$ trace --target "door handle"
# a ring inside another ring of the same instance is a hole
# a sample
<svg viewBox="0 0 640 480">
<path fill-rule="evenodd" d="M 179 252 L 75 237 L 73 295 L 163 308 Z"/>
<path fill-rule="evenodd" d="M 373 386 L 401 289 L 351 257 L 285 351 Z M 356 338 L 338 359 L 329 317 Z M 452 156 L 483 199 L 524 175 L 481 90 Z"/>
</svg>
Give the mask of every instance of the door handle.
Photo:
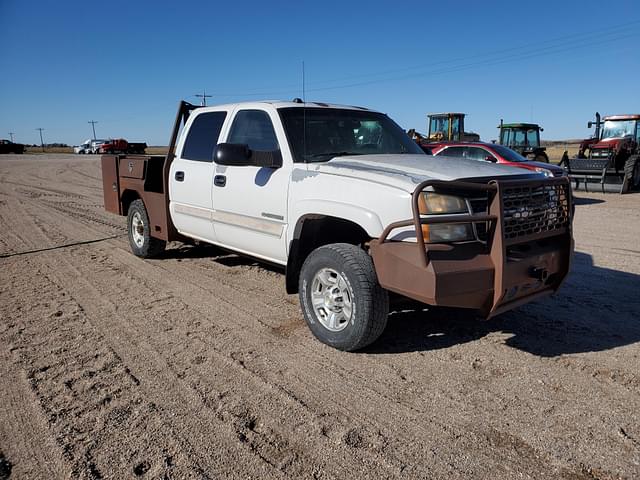
<svg viewBox="0 0 640 480">
<path fill-rule="evenodd" d="M 214 185 L 220 187 L 224 187 L 226 184 L 226 176 L 222 175 L 216 175 L 214 178 Z"/>
<path fill-rule="evenodd" d="M 175 180 L 180 182 L 184 181 L 184 172 L 182 171 L 176 171 L 175 176 Z"/>
</svg>

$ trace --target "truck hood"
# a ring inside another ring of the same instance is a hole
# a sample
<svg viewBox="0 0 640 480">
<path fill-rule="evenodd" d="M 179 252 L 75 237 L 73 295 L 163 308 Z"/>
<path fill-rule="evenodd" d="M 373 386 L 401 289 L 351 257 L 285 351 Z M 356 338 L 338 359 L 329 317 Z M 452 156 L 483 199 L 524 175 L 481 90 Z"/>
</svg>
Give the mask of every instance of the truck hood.
<svg viewBox="0 0 640 480">
<path fill-rule="evenodd" d="M 537 177 L 541 175 L 521 168 L 454 157 L 436 157 L 429 155 L 398 154 L 364 155 L 338 157 L 326 162 L 309 164 L 308 171 L 350 177 L 393 186 L 412 193 L 416 185 L 426 180 L 442 180 L 447 181 L 469 179 L 490 179 L 498 177 Z"/>
</svg>

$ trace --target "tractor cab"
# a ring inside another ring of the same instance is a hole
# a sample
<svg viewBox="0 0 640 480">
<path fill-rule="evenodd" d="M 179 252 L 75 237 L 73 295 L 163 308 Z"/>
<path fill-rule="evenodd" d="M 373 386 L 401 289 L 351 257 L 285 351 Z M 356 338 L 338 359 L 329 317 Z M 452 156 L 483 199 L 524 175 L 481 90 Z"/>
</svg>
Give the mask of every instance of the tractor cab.
<svg viewBox="0 0 640 480">
<path fill-rule="evenodd" d="M 421 134 L 412 129 L 407 132 L 412 139 L 427 153 L 431 153 L 435 149 L 446 143 L 452 142 L 469 141 L 480 141 L 480 137 L 478 134 L 464 131 L 464 113 L 439 113 L 428 115 L 428 128 L 426 136 Z"/>
<path fill-rule="evenodd" d="M 432 142 L 453 141 L 458 142 L 463 140 L 464 128 L 464 120 L 465 114 L 461 113 L 440 113 L 436 114 L 429 114 L 428 133 L 428 140 Z"/>
<path fill-rule="evenodd" d="M 626 115 L 616 115 L 604 117 L 604 121 L 599 126 L 600 134 L 596 141 L 590 145 L 590 158 L 608 158 L 612 159 L 614 167 L 618 170 L 622 171 L 625 167 L 626 162 L 629 158 L 640 154 L 640 114 L 628 114 Z"/>
<path fill-rule="evenodd" d="M 537 124 L 529 123 L 504 123 L 502 119 L 498 128 L 500 129 L 499 144 L 507 147 L 519 153 L 526 158 L 532 159 L 536 161 L 549 162 L 545 147 L 541 147 L 540 142 L 540 133 L 544 129 Z"/>
<path fill-rule="evenodd" d="M 429 143 L 471 141 L 479 141 L 480 138 L 478 134 L 471 132 L 465 132 L 464 127 L 464 123 L 465 113 L 437 113 L 428 115 L 428 133 L 427 135 Z"/>
</svg>

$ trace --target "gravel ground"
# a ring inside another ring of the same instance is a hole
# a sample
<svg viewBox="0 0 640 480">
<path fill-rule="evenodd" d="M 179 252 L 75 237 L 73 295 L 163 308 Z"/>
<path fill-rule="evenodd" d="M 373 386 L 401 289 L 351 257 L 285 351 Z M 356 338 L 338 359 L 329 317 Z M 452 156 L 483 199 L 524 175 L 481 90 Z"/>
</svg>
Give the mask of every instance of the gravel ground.
<svg viewBox="0 0 640 480">
<path fill-rule="evenodd" d="M 51 154 L 0 157 L 0 367 L 0 479 L 45 478 L 261 478 L 436 478 L 627 479 L 640 478 L 640 195 L 579 193 L 575 223 L 576 252 L 571 275 L 559 294 L 484 322 L 465 311 L 415 308 L 392 312 L 385 335 L 363 353 L 338 352 L 315 341 L 303 322 L 296 296 L 286 296 L 282 272 L 212 248 L 171 245 L 163 258 L 145 261 L 131 255 L 125 238 L 125 219 L 103 212 L 99 159 Z"/>
</svg>

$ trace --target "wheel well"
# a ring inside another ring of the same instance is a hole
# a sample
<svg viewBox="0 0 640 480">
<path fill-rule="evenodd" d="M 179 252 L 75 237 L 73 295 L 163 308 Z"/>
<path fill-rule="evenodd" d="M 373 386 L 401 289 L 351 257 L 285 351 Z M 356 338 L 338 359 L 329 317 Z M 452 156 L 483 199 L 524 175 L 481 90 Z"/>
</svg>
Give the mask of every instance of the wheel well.
<svg viewBox="0 0 640 480">
<path fill-rule="evenodd" d="M 125 190 L 121 197 L 122 214 L 126 216 L 128 212 L 129 207 L 132 202 L 140 198 L 139 194 L 134 190 Z"/>
<path fill-rule="evenodd" d="M 352 221 L 336 217 L 321 215 L 306 215 L 298 220 L 294 232 L 294 236 L 290 244 L 288 260 L 286 268 L 286 290 L 289 294 L 298 292 L 298 277 L 303 264 L 308 255 L 317 248 L 332 243 L 347 243 L 355 245 L 362 245 L 372 239 L 361 226 Z"/>
</svg>

